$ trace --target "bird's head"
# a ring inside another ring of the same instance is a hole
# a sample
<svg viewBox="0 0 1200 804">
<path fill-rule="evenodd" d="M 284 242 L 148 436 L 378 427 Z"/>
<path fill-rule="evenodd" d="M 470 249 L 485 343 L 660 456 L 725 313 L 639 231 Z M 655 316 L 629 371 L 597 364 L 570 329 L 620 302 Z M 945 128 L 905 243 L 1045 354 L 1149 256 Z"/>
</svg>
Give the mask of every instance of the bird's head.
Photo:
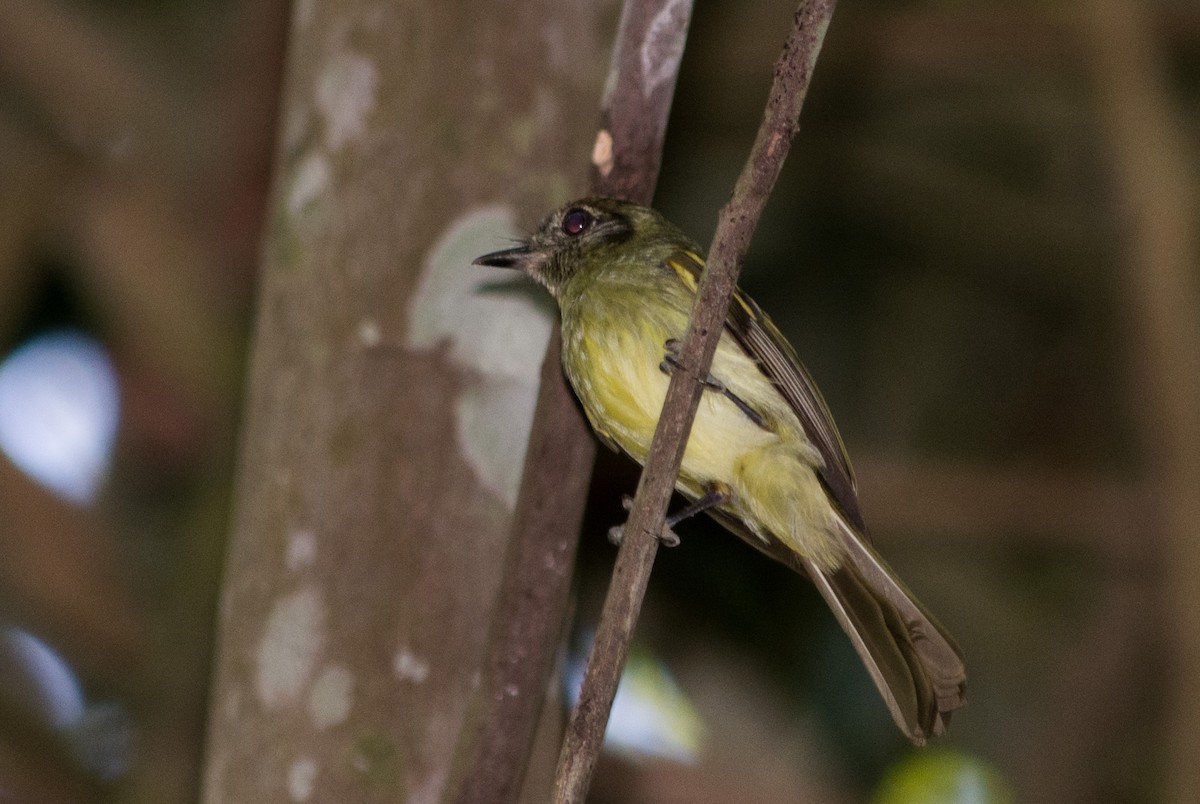
<svg viewBox="0 0 1200 804">
<path fill-rule="evenodd" d="M 557 297 L 561 288 L 576 276 L 612 263 L 625 255 L 642 253 L 646 248 L 682 237 L 675 228 L 654 210 L 634 203 L 615 199 L 594 197 L 574 201 L 559 208 L 546 217 L 525 243 L 517 247 L 486 254 L 474 260 L 473 264 L 518 269 L 532 277 Z"/>
</svg>

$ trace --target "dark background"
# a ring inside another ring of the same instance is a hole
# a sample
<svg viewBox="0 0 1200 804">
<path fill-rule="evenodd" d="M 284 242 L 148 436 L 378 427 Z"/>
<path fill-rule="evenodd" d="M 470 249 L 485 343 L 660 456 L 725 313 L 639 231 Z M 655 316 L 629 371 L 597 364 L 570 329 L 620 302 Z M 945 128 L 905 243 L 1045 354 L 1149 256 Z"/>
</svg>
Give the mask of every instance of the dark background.
<svg viewBox="0 0 1200 804">
<path fill-rule="evenodd" d="M 1117 12 L 1103 1 L 1021 2 L 844 0 L 836 11 L 792 153 L 745 265 L 742 283 L 790 338 L 826 394 L 858 471 L 865 514 L 883 554 L 959 640 L 969 663 L 969 704 L 934 750 L 916 753 L 897 735 L 850 647 L 810 586 L 703 521 L 681 527 L 682 547 L 661 552 L 639 636 L 640 649 L 670 670 L 704 724 L 705 740 L 695 764 L 611 755 L 600 764 L 595 801 L 722 801 L 735 789 L 746 801 L 933 801 L 936 785 L 977 778 L 1002 800 L 1145 802 L 1169 799 L 1168 773 L 1194 747 L 1177 724 L 1200 714 L 1170 705 L 1197 662 L 1182 605 L 1197 511 L 1190 400 L 1198 370 L 1196 162 L 1200 140 L 1200 6 L 1183 0 L 1156 0 Z M 201 746 L 211 622 L 227 518 L 263 207 L 269 188 L 286 10 L 279 3 L 42 1 L 0 8 L 0 360 L 37 336 L 66 326 L 89 334 L 108 351 L 120 385 L 120 420 L 106 481 L 88 505 L 65 504 L 0 457 L 0 626 L 0 790 L 39 790 L 40 800 L 192 800 L 188 764 L 134 795 L 121 782 L 146 754 L 144 734 L 155 733 L 158 756 L 197 756 Z M 697 2 L 669 130 L 656 206 L 704 244 L 752 141 L 792 3 Z M 614 553 L 603 537 L 637 478 L 628 463 L 601 450 L 581 569 L 580 622 L 594 616 Z M 68 658 L 87 705 L 69 730 L 51 724 L 11 638 L 32 633 Z M 902 798 L 898 779 L 916 780 L 919 797 Z"/>
</svg>

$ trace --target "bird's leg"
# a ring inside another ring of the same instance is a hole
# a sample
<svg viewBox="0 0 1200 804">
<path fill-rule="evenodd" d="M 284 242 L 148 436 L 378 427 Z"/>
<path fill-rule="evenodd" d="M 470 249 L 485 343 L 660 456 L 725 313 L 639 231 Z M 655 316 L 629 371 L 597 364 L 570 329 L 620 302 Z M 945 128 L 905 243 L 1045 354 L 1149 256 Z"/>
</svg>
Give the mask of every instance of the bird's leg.
<svg viewBox="0 0 1200 804">
<path fill-rule="evenodd" d="M 763 429 L 768 429 L 765 421 L 761 415 L 747 403 L 718 380 L 711 373 L 705 378 L 700 380 L 701 384 L 707 389 L 723 395 L 728 399 L 757 426 Z M 666 341 L 664 358 L 660 365 L 660 370 L 667 374 L 671 374 L 676 370 L 682 368 L 679 358 L 679 352 L 681 345 L 679 339 L 671 338 Z"/>
<path fill-rule="evenodd" d="M 705 494 L 685 506 L 674 514 L 666 518 L 660 540 L 664 547 L 675 547 L 680 543 L 680 539 L 673 529 L 676 524 L 683 520 L 729 501 L 732 495 L 731 490 L 724 484 L 714 483 L 706 487 Z M 623 538 L 623 524 L 608 529 L 608 540 L 614 545 L 619 546 Z M 626 494 L 622 499 L 623 508 L 628 512 L 632 509 L 633 499 Z"/>
<path fill-rule="evenodd" d="M 691 502 L 666 519 L 666 526 L 669 530 L 683 520 L 712 508 L 722 505 L 732 499 L 732 492 L 726 484 L 714 482 L 706 486 L 704 495 Z"/>
</svg>

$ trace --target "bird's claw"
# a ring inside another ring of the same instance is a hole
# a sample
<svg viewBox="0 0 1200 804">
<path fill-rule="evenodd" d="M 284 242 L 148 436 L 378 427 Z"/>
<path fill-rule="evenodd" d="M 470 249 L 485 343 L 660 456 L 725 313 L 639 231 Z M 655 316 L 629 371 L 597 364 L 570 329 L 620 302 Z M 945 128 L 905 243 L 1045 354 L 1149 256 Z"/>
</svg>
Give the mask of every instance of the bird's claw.
<svg viewBox="0 0 1200 804">
<path fill-rule="evenodd" d="M 670 526 L 664 523 L 663 529 L 659 536 L 660 543 L 665 547 L 674 547 L 679 545 L 681 541 L 679 537 Z M 624 531 L 624 525 L 618 525 L 610 528 L 607 533 L 608 541 L 613 545 L 619 547 L 623 541 Z M 633 506 L 633 498 L 628 495 L 622 495 L 622 506 L 626 512 L 631 511 Z"/>
</svg>

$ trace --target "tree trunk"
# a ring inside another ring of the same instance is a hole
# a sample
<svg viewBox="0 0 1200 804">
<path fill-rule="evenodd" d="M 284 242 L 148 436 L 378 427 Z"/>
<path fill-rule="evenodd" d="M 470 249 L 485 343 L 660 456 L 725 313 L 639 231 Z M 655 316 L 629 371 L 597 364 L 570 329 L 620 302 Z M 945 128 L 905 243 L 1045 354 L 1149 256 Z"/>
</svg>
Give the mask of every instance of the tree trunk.
<svg viewBox="0 0 1200 804">
<path fill-rule="evenodd" d="M 486 6 L 426 2 L 380 5 L 346 0 L 321 5 L 301 0 L 294 7 L 274 196 L 270 214 L 211 712 L 204 801 L 435 801 L 442 795 L 451 775 L 451 757 L 465 718 L 503 560 L 550 320 L 549 309 L 530 288 L 470 266 L 472 257 L 497 247 L 584 185 L 614 15 L 610 5 L 536 2 Z M 543 740 L 551 764 L 556 746 Z"/>
</svg>

